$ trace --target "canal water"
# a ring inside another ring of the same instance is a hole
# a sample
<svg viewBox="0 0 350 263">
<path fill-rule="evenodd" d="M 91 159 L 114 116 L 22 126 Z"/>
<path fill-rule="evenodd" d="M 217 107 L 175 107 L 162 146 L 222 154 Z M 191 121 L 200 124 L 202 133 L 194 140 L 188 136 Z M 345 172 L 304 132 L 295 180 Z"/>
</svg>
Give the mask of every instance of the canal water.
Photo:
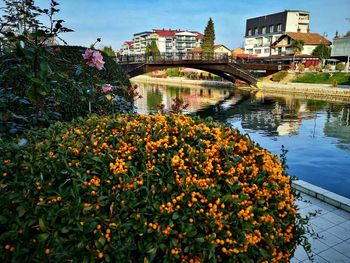
<svg viewBox="0 0 350 263">
<path fill-rule="evenodd" d="M 282 144 L 288 150 L 287 157 L 288 173 L 303 180 L 344 196 L 350 198 L 350 103 L 336 103 L 285 95 L 280 96 L 263 94 L 259 92 L 252 93 L 244 91 L 219 87 L 179 86 L 142 83 L 136 83 L 143 98 L 136 101 L 137 111 L 141 113 L 151 113 L 157 111 L 157 105 L 163 104 L 169 109 L 173 99 L 177 96 L 182 97 L 190 106 L 187 113 L 194 113 L 202 117 L 210 116 L 219 121 L 227 123 L 245 133 L 249 134 L 250 138 L 276 155 L 280 155 Z"/>
</svg>

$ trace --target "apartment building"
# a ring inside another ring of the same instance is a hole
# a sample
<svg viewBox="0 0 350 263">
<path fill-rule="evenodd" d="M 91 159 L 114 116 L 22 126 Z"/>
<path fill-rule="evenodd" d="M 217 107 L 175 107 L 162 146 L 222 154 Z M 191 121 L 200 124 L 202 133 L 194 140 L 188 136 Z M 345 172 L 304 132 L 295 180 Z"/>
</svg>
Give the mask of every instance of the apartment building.
<svg viewBox="0 0 350 263">
<path fill-rule="evenodd" d="M 291 32 L 308 33 L 310 30 L 309 24 L 310 20 L 310 15 L 308 11 L 292 10 L 285 10 L 285 11 L 278 13 L 252 18 L 246 21 L 246 26 L 244 42 L 244 47 L 245 53 L 261 57 L 274 55 L 278 55 L 278 50 L 271 49 L 271 44 L 280 38 L 284 34 L 287 32 Z"/>
<path fill-rule="evenodd" d="M 121 54 L 125 55 L 129 55 L 133 53 L 134 49 L 133 47 L 134 45 L 133 41 L 125 41 L 122 46 L 120 52 Z"/>
<path fill-rule="evenodd" d="M 140 54 L 144 54 L 146 50 L 146 46 L 154 40 L 156 43 L 160 52 L 167 54 L 170 56 L 174 53 L 187 53 L 187 51 L 200 46 L 203 38 L 203 34 L 195 31 L 182 30 L 178 29 L 177 30 L 167 29 L 154 29 L 151 31 L 147 31 L 139 33 L 134 34 L 132 41 L 133 44 L 131 53 L 124 53 L 124 47 L 127 52 L 126 43 L 129 41 L 125 41 L 121 49 L 121 54 L 124 55 L 128 54 L 128 55 L 132 54 L 136 55 Z"/>
</svg>

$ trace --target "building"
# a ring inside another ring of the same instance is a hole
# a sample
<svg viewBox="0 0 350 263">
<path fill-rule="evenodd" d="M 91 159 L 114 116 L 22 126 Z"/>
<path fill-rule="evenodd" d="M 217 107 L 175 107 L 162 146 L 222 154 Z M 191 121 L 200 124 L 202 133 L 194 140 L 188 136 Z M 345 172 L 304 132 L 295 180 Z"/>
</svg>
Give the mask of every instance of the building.
<svg viewBox="0 0 350 263">
<path fill-rule="evenodd" d="M 309 26 L 310 16 L 309 12 L 305 11 L 293 10 L 286 10 L 282 12 L 258 17 L 249 19 L 246 22 L 246 27 L 244 43 L 244 49 L 246 54 L 255 55 L 264 57 L 265 56 L 278 55 L 278 50 L 271 50 L 270 45 L 274 42 L 280 37 L 287 32 L 291 32 L 308 33 L 310 30 Z"/>
<path fill-rule="evenodd" d="M 231 50 L 222 44 L 215 44 L 214 47 L 214 54 L 230 57 L 231 55 Z M 200 55 L 202 52 L 202 51 L 201 47 L 197 47 L 189 51 L 190 54 L 196 54 Z"/>
<path fill-rule="evenodd" d="M 133 41 L 125 41 L 122 46 L 120 52 L 121 55 L 129 55 L 133 53 L 134 49 L 133 47 L 134 45 Z"/>
<path fill-rule="evenodd" d="M 307 33 L 291 32 L 287 32 L 280 36 L 276 41 L 271 44 L 272 49 L 274 54 L 281 55 L 312 55 L 313 50 L 319 45 L 322 44 L 329 46 L 332 44 L 331 42 L 322 36 L 316 33 Z M 293 46 L 293 41 L 303 41 L 303 48 L 299 54 L 295 54 L 295 49 Z"/>
<path fill-rule="evenodd" d="M 340 61 L 346 62 L 347 63 L 346 68 L 349 69 L 350 46 L 350 32 L 349 32 L 344 36 L 339 36 L 338 33 L 334 39 L 333 38 L 333 43 L 331 52 L 331 56 L 333 59 L 337 59 Z"/>
<path fill-rule="evenodd" d="M 162 29 L 154 29 L 151 31 L 147 31 L 135 34 L 132 41 L 133 43 L 133 48 L 130 54 L 137 55 L 144 54 L 146 50 L 147 45 L 150 44 L 154 40 L 156 43 L 160 52 L 166 55 L 171 56 L 175 53 L 186 53 L 193 48 L 200 47 L 203 38 L 203 34 L 195 31 L 182 30 Z M 123 44 L 122 49 L 126 46 Z"/>
<path fill-rule="evenodd" d="M 232 49 L 231 55 L 234 59 L 235 58 L 240 55 L 244 54 L 244 48 L 237 48 L 233 50 Z"/>
</svg>

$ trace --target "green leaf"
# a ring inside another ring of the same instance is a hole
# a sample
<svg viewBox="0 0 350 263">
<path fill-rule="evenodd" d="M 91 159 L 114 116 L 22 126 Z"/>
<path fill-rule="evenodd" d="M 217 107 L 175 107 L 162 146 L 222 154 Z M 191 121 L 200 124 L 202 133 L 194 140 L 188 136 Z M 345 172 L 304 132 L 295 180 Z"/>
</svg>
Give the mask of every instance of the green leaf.
<svg viewBox="0 0 350 263">
<path fill-rule="evenodd" d="M 44 243 L 46 241 L 50 234 L 48 233 L 42 233 L 38 235 L 37 238 L 39 242 Z"/>
<path fill-rule="evenodd" d="M 89 224 L 85 224 L 84 227 L 84 233 L 89 233 L 93 231 L 96 227 L 96 226 L 99 224 L 95 221 L 91 222 Z"/>
<path fill-rule="evenodd" d="M 202 237 L 194 239 L 199 243 L 204 243 L 205 241 L 206 240 Z"/>
<path fill-rule="evenodd" d="M 101 248 L 102 250 L 104 246 L 106 242 L 106 241 L 105 237 L 101 236 L 98 240 L 95 241 L 95 244 L 97 248 L 101 250 Z"/>
<path fill-rule="evenodd" d="M 21 217 L 26 213 L 26 209 L 25 211 L 24 207 L 20 206 L 18 207 L 16 208 L 18 209 L 16 209 L 18 213 L 18 216 Z"/>
<path fill-rule="evenodd" d="M 46 232 L 48 231 L 48 229 L 45 224 L 43 218 L 40 218 L 39 221 L 39 227 L 41 231 Z"/>
</svg>

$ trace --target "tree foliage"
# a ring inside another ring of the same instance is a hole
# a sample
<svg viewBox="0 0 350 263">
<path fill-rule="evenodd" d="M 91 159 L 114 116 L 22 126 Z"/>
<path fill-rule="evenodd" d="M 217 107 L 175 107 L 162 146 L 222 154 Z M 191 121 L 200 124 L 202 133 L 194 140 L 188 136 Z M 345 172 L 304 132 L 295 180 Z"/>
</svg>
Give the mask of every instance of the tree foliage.
<svg viewBox="0 0 350 263">
<path fill-rule="evenodd" d="M 319 45 L 313 50 L 312 55 L 317 56 L 321 59 L 326 59 L 330 58 L 331 52 L 331 48 L 328 46 L 324 44 L 321 44 Z"/>
<path fill-rule="evenodd" d="M 214 24 L 212 19 L 210 17 L 209 20 L 205 29 L 204 34 L 203 41 L 201 46 L 203 54 L 208 53 L 213 53 L 214 51 L 215 32 L 214 28 Z"/>
<path fill-rule="evenodd" d="M 299 40 L 293 40 L 291 45 L 294 50 L 294 54 L 296 55 L 300 55 L 303 50 L 304 42 L 305 41 Z"/>
<path fill-rule="evenodd" d="M 104 47 L 103 47 L 102 51 L 110 57 L 114 58 L 115 57 L 116 57 L 115 53 L 111 46 L 106 46 Z"/>
<path fill-rule="evenodd" d="M 155 40 L 152 40 L 150 44 L 149 43 L 147 44 L 145 53 L 148 60 L 152 60 L 156 61 L 160 59 L 161 55 L 158 47 Z"/>
</svg>

